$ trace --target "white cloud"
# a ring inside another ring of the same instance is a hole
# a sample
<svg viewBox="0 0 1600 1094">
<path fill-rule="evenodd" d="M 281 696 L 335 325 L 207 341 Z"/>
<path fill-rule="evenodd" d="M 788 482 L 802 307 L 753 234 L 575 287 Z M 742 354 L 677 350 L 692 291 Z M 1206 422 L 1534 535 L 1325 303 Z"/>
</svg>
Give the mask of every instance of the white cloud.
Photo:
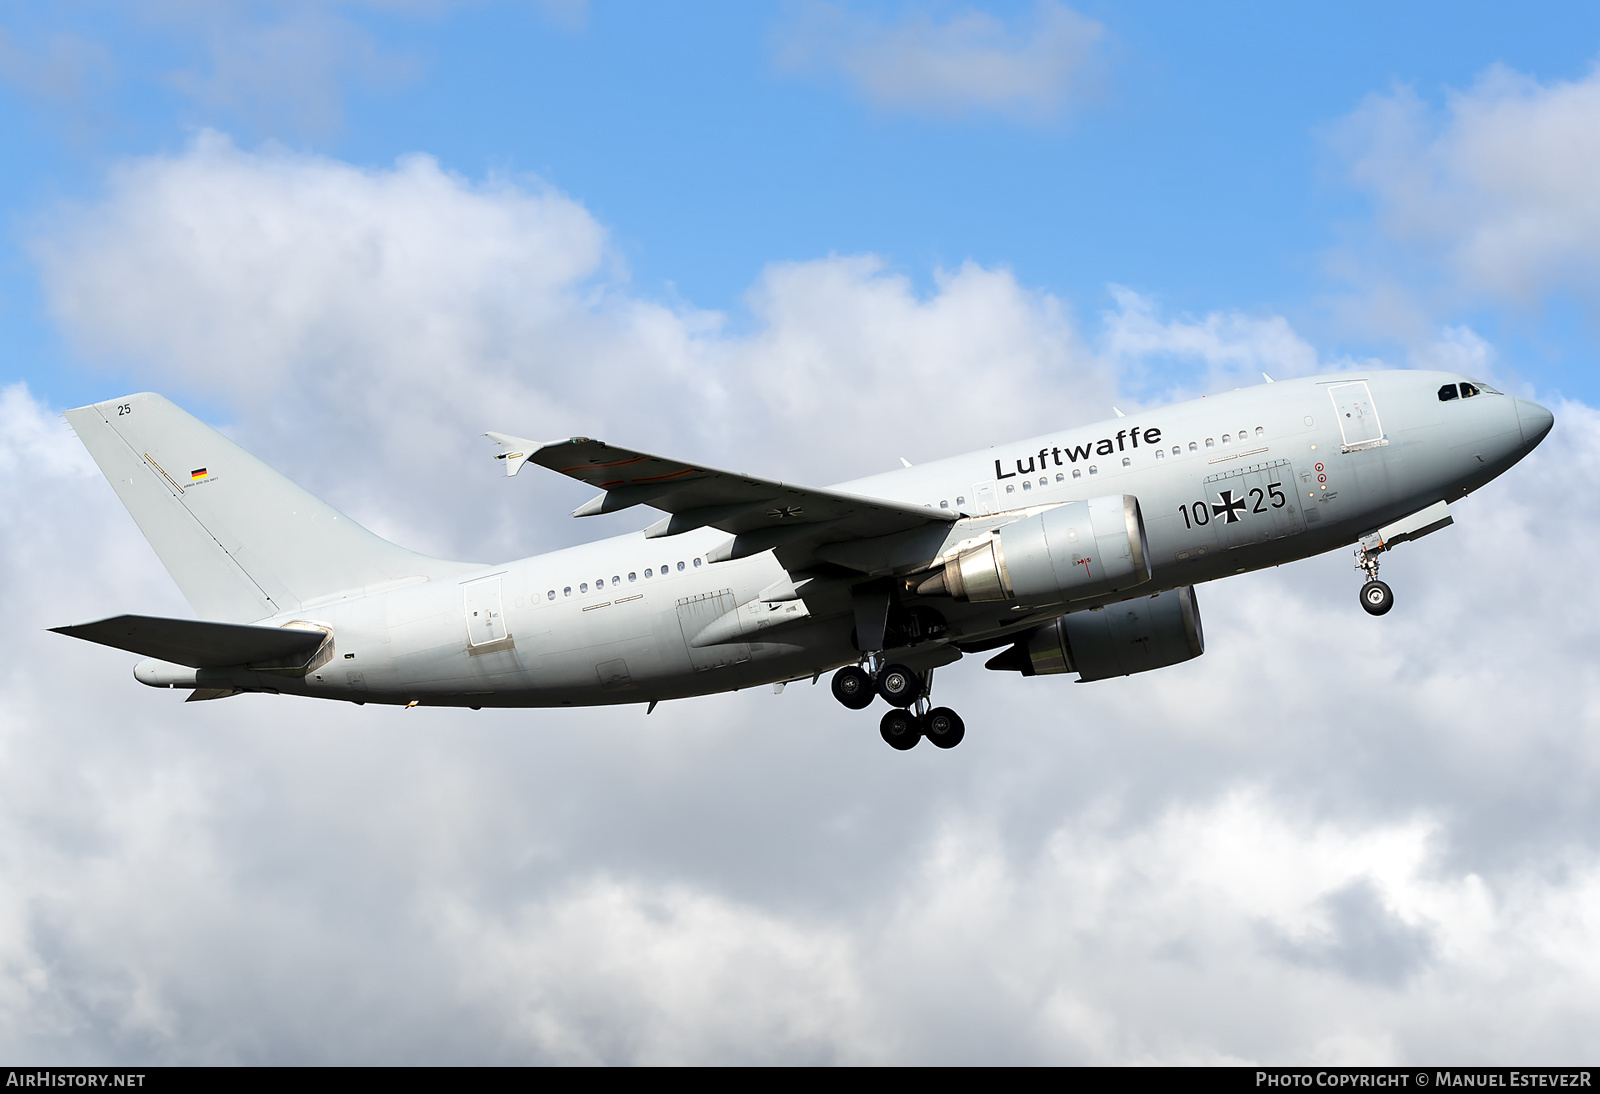
<svg viewBox="0 0 1600 1094">
<path fill-rule="evenodd" d="M 974 659 L 940 673 L 940 699 L 965 713 L 970 733 L 958 751 L 894 753 L 820 687 L 710 697 L 643 711 L 388 711 L 252 696 L 196 705 L 132 682 L 130 656 L 45 633 L 43 628 L 126 610 L 183 615 L 178 594 L 63 424 L 17 387 L 0 394 L 0 807 L 0 1047 L 16 1058 L 179 1062 L 546 1061 L 1140 1062 L 1570 1059 L 1591 1041 L 1597 953 L 1600 676 L 1592 667 L 1600 593 L 1569 574 L 1600 523 L 1600 502 L 1568 486 L 1600 476 L 1600 412 L 1563 403 L 1555 432 L 1525 464 L 1454 509 L 1457 525 L 1385 559 L 1398 606 L 1378 621 L 1355 606 L 1356 577 L 1343 553 L 1202 587 L 1207 656 L 1153 675 L 1084 686 L 984 672 Z M 86 353 L 184 401 L 227 406 L 246 445 L 408 544 L 505 558 L 587 533 L 555 476 L 498 477 L 476 432 L 493 426 L 540 437 L 585 431 L 815 482 L 1025 433 L 1044 423 L 1097 418 L 1144 361 L 1182 358 L 1213 376 L 1326 367 L 1299 334 L 1275 316 L 1168 317 L 1126 292 L 1088 347 L 1062 303 L 978 265 L 942 272 L 926 294 L 875 258 L 841 257 L 769 267 L 752 289 L 750 333 L 732 334 L 721 316 L 642 300 L 609 256 L 604 229 L 574 200 L 529 182 L 471 183 L 420 157 L 378 171 L 205 138 L 184 153 L 126 164 L 101 200 L 38 225 L 37 249 L 62 327 Z M 1471 331 L 1455 331 L 1455 353 L 1489 355 Z"/>
<path fill-rule="evenodd" d="M 702 1063 L 871 1062 L 890 1058 L 881 1040 L 882 1018 L 869 1008 L 856 941 L 843 925 L 807 924 L 755 907 L 737 905 L 714 893 L 678 885 L 656 887 L 596 878 L 517 910 L 511 919 L 485 918 L 481 909 L 459 900 L 440 911 L 441 939 L 460 974 L 460 987 L 498 1014 L 505 1034 L 558 1063 L 676 1065 Z"/>
<path fill-rule="evenodd" d="M 872 258 L 835 258 L 769 268 L 750 297 L 758 325 L 748 337 L 728 337 L 718 314 L 666 307 L 630 293 L 602 229 L 578 202 L 533 183 L 472 184 L 419 155 L 381 171 L 277 150 L 247 153 L 209 132 L 182 155 L 133 161 L 115 172 L 103 203 L 63 211 L 36 241 L 53 310 L 87 356 L 137 364 L 141 375 L 170 389 L 216 392 L 239 408 L 265 399 L 296 424 L 302 443 L 313 432 L 343 453 L 342 464 L 379 462 L 391 481 L 379 493 L 289 452 L 287 471 L 366 521 L 400 538 L 449 534 L 411 501 L 420 486 L 428 495 L 466 491 L 486 512 L 504 508 L 507 485 L 488 476 L 461 480 L 490 450 L 478 435 L 491 428 L 537 438 L 583 434 L 713 462 L 741 458 L 762 441 L 761 467 L 802 481 L 829 482 L 980 444 L 1054 421 L 1097 418 L 1110 394 L 1109 380 L 1052 297 L 1022 289 L 1008 272 L 969 265 L 942 274 L 927 298 Z M 507 526 L 500 541 L 423 539 L 418 547 L 442 553 L 513 549 L 517 529 Z M 557 511 L 572 486 L 517 481 L 517 498 Z M 1019 410 L 1012 393 L 1048 386 L 1093 400 L 1083 407 L 1035 400 Z"/>
<path fill-rule="evenodd" d="M 776 32 L 778 67 L 790 71 L 835 70 L 843 74 L 871 103 L 886 108 L 943 114 L 991 111 L 1034 119 L 1047 119 L 1083 99 L 1096 83 L 1105 27 L 1053 0 L 1038 0 L 1029 17 L 1009 23 L 988 13 L 964 8 L 941 21 L 919 11 L 888 25 L 830 3 L 814 2 L 796 6 Z"/>
<path fill-rule="evenodd" d="M 1332 132 L 1334 144 L 1356 183 L 1375 197 L 1381 229 L 1393 242 L 1416 252 L 1439 282 L 1456 294 L 1526 306 L 1552 290 L 1570 290 L 1589 297 L 1600 290 L 1600 198 L 1593 183 L 1600 169 L 1600 69 L 1576 80 L 1541 82 L 1498 65 L 1487 70 L 1469 90 L 1450 94 L 1442 116 L 1429 109 L 1410 88 L 1372 97 Z"/>
<path fill-rule="evenodd" d="M 1121 286 L 1110 286 L 1117 309 L 1102 313 L 1103 332 L 1100 344 L 1104 353 L 1118 364 L 1124 386 L 1148 386 L 1153 380 L 1161 386 L 1158 397 L 1193 396 L 1221 389 L 1260 383 L 1262 373 L 1271 373 L 1275 379 L 1311 375 L 1337 367 L 1320 363 L 1317 351 L 1280 316 L 1251 316 L 1236 312 L 1213 312 L 1199 318 L 1183 317 L 1168 319 L 1160 316 L 1157 301 Z M 1186 371 L 1193 377 L 1173 390 L 1174 371 L 1181 375 Z"/>
</svg>

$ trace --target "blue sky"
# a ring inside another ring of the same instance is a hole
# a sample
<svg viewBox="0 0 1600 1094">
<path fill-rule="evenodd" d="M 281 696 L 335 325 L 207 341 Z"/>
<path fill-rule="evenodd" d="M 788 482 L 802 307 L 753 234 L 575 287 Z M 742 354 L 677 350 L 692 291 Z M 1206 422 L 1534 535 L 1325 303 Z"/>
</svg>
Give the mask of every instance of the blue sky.
<svg viewBox="0 0 1600 1094">
<path fill-rule="evenodd" d="M 766 263 L 873 252 L 924 286 L 936 270 L 969 261 L 1011 268 L 1022 283 L 1055 294 L 1085 316 L 1110 306 L 1107 284 L 1127 285 L 1181 314 L 1231 310 L 1285 315 L 1326 354 L 1405 360 L 1404 341 L 1350 322 L 1327 303 L 1348 290 L 1328 253 L 1370 244 L 1373 208 L 1329 134 L 1369 96 L 1409 87 L 1437 122 L 1451 93 L 1468 90 L 1494 64 L 1543 82 L 1582 80 L 1600 53 L 1600 13 L 1586 5 L 1086 5 L 1077 10 L 1101 29 L 1082 68 L 1048 103 L 941 105 L 877 102 L 833 62 L 786 62 L 785 51 L 826 8 L 807 4 L 260 4 L 151 3 L 123 5 L 8 5 L 3 200 L 10 215 L 0 287 L 12 372 L 52 399 L 98 398 L 46 311 L 27 244 L 63 201 L 94 199 L 118 159 L 180 150 L 198 127 L 217 127 L 248 149 L 270 141 L 376 168 L 419 150 L 471 180 L 537 178 L 583 203 L 606 228 L 640 295 L 741 315 L 740 301 Z M 1494 343 L 1514 373 L 1544 391 L 1594 398 L 1593 330 L 1580 301 L 1558 287 L 1530 302 L 1456 301 L 1429 309 L 1434 324 L 1467 324 Z M 921 16 L 934 27 L 958 21 L 969 8 L 937 3 L 852 5 L 847 20 L 859 36 Z M 984 5 L 1016 43 L 1036 29 L 1047 4 Z"/>
</svg>

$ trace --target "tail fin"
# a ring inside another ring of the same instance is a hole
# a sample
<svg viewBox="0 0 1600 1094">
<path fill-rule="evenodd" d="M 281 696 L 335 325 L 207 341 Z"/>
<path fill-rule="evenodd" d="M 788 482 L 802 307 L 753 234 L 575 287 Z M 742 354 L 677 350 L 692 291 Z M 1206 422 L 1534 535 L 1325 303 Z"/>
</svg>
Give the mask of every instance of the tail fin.
<svg viewBox="0 0 1600 1094">
<path fill-rule="evenodd" d="M 322 502 L 158 394 L 144 393 L 67 411 L 66 417 L 199 617 L 244 623 L 299 609 L 334 598 L 456 572 L 462 566 L 416 554 L 380 538 Z"/>
</svg>

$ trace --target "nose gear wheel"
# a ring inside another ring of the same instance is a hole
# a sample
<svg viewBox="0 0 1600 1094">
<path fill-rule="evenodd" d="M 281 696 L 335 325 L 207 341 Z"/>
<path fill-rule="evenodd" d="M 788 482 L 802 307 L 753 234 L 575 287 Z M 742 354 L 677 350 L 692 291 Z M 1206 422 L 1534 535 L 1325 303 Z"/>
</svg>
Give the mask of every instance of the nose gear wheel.
<svg viewBox="0 0 1600 1094">
<path fill-rule="evenodd" d="M 1359 598 L 1363 609 L 1372 616 L 1382 616 L 1392 609 L 1394 601 L 1393 591 L 1386 583 L 1378 579 L 1380 547 L 1371 551 L 1359 543 L 1355 552 L 1355 568 L 1362 571 L 1368 580 L 1361 587 Z"/>
<path fill-rule="evenodd" d="M 1387 584 L 1378 580 L 1371 580 L 1364 584 L 1360 592 L 1360 598 L 1363 609 L 1373 616 L 1385 615 L 1393 606 L 1393 592 Z"/>
</svg>

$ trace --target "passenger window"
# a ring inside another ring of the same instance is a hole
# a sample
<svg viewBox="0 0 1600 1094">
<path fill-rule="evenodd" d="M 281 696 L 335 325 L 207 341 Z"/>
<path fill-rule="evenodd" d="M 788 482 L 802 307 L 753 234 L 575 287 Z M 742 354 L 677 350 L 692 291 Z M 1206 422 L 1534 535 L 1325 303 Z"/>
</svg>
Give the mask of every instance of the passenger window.
<svg viewBox="0 0 1600 1094">
<path fill-rule="evenodd" d="M 949 509 L 949 504 L 947 500 L 941 500 L 938 506 L 942 509 Z"/>
<path fill-rule="evenodd" d="M 1065 478 L 1064 474 L 1058 472 L 1055 477 L 1055 481 L 1058 483 L 1064 482 Z"/>
<path fill-rule="evenodd" d="M 1466 398 L 1475 396 L 1479 393 L 1479 389 L 1473 384 L 1464 382 L 1460 384 L 1462 398 Z"/>
<path fill-rule="evenodd" d="M 681 572 L 685 569 L 685 564 L 682 560 L 677 563 L 677 570 Z"/>
<path fill-rule="evenodd" d="M 595 586 L 597 590 L 603 589 L 605 586 L 605 582 L 603 578 L 596 580 Z"/>
<path fill-rule="evenodd" d="M 1215 447 L 1214 440 L 1211 438 L 1206 438 L 1205 443 L 1205 447 L 1209 449 Z"/>
<path fill-rule="evenodd" d="M 1127 467 L 1131 466 L 1131 458 L 1125 457 L 1122 460 L 1122 466 Z"/>
<path fill-rule="evenodd" d="M 588 587 L 587 583 L 580 583 L 579 589 L 580 593 L 585 593 L 588 591 Z"/>
<path fill-rule="evenodd" d="M 1042 487 L 1048 486 L 1048 476 L 1040 477 L 1039 484 Z"/>
<path fill-rule="evenodd" d="M 1089 474 L 1092 476 L 1097 474 L 1097 467 L 1092 464 L 1089 468 Z"/>
<path fill-rule="evenodd" d="M 1022 487 L 1024 491 L 1031 491 L 1032 487 L 1031 481 L 1023 480 Z"/>
<path fill-rule="evenodd" d="M 1196 452 L 1198 448 L 1197 442 L 1190 442 L 1188 446 L 1190 452 Z"/>
<path fill-rule="evenodd" d="M 663 564 L 660 568 L 660 573 L 662 576 L 666 576 L 670 569 L 670 564 Z"/>
<path fill-rule="evenodd" d="M 628 576 L 629 583 L 636 582 L 638 576 L 636 572 L 630 572 Z"/>
<path fill-rule="evenodd" d="M 563 595 L 569 597 L 572 595 L 572 587 L 564 587 Z"/>
<path fill-rule="evenodd" d="M 553 601 L 556 597 L 556 592 L 554 589 L 550 589 L 546 598 Z"/>
<path fill-rule="evenodd" d="M 1015 491 L 1015 486 L 1012 484 L 1007 484 L 1006 489 L 1007 494 L 1013 494 Z"/>
<path fill-rule="evenodd" d="M 1231 438 L 1229 434 L 1223 434 L 1221 440 L 1224 445 L 1230 443 Z"/>
<path fill-rule="evenodd" d="M 1181 446 L 1175 445 L 1172 448 L 1172 454 L 1176 456 L 1181 454 Z"/>
<path fill-rule="evenodd" d="M 653 576 L 653 572 L 651 568 L 647 568 L 644 572 L 645 579 L 649 579 Z"/>
<path fill-rule="evenodd" d="M 1158 449 L 1155 453 L 1157 460 L 1164 459 L 1166 453 L 1162 450 Z"/>
<path fill-rule="evenodd" d="M 612 586 L 614 587 L 619 586 L 621 581 L 620 576 L 614 576 L 612 579 Z"/>
<path fill-rule="evenodd" d="M 1259 437 L 1264 435 L 1264 427 L 1258 426 L 1255 430 L 1255 435 Z"/>
<path fill-rule="evenodd" d="M 959 496 L 956 500 L 958 506 L 965 504 L 965 500 L 964 496 Z"/>
<path fill-rule="evenodd" d="M 1074 468 L 1072 472 L 1073 479 L 1078 479 L 1082 477 L 1081 469 Z"/>
<path fill-rule="evenodd" d="M 700 567 L 702 563 L 701 559 L 697 557 L 693 560 L 693 564 L 696 568 Z"/>
<path fill-rule="evenodd" d="M 1438 391 L 1438 398 L 1440 402 L 1453 400 L 1458 398 L 1458 391 L 1455 384 L 1445 384 Z"/>
</svg>

